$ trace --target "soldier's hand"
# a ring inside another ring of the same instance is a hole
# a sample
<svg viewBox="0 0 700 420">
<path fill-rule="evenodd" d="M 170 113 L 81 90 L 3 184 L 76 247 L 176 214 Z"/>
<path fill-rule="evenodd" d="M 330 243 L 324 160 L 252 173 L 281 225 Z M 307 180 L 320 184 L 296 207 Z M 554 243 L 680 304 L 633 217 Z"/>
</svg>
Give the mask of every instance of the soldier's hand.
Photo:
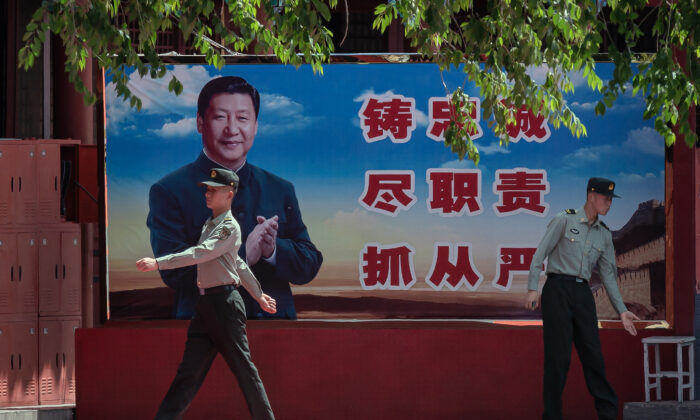
<svg viewBox="0 0 700 420">
<path fill-rule="evenodd" d="M 276 303 L 275 299 L 265 293 L 264 292 L 258 300 L 258 302 L 263 310 L 267 312 L 272 314 L 276 313 Z"/>
<path fill-rule="evenodd" d="M 145 258 L 140 259 L 136 262 L 136 266 L 139 271 L 144 272 L 153 271 L 159 268 L 156 260 L 153 258 L 147 257 Z"/>
<path fill-rule="evenodd" d="M 630 311 L 626 311 L 621 314 L 620 315 L 623 325 L 625 329 L 630 335 L 635 336 L 637 335 L 637 331 L 634 325 L 633 320 L 640 320 L 640 318 Z"/>
<path fill-rule="evenodd" d="M 533 290 L 529 290 L 527 294 L 525 306 L 527 310 L 536 310 L 540 305 L 540 298 L 537 291 Z"/>
</svg>

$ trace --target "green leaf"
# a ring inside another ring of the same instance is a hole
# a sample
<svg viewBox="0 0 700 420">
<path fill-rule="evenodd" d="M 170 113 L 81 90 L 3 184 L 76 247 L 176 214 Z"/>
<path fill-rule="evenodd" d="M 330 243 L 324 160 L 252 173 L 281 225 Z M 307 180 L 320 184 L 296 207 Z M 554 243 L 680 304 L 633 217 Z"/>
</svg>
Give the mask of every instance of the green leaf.
<svg viewBox="0 0 700 420">
<path fill-rule="evenodd" d="M 330 21 L 331 20 L 331 16 L 330 11 L 326 4 L 325 4 L 320 0 L 312 0 L 315 8 L 318 10 L 326 21 Z"/>
</svg>

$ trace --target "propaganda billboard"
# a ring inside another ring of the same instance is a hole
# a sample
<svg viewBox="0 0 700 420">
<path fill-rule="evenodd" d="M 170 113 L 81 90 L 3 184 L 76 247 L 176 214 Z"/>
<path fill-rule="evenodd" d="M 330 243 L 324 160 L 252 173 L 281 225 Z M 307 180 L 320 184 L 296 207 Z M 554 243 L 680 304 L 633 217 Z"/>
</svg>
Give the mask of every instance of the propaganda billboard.
<svg viewBox="0 0 700 420">
<path fill-rule="evenodd" d="M 473 138 L 482 157 L 478 165 L 458 158 L 442 143 L 450 112 L 447 92 L 462 85 L 465 75 L 456 69 L 442 74 L 436 65 L 420 63 L 388 64 L 327 64 L 322 74 L 314 74 L 309 66 L 294 67 L 272 64 L 237 64 L 218 69 L 203 65 L 173 65 L 169 69 L 185 86 L 179 97 L 167 91 L 169 76 L 155 81 L 130 71 L 129 86 L 144 102 L 140 113 L 119 98 L 108 76 L 106 90 L 106 163 L 108 198 L 108 277 L 111 319 L 188 318 L 188 301 L 196 298 L 196 269 L 180 274 L 136 271 L 135 260 L 195 243 L 207 213 L 202 190 L 195 186 L 201 170 L 235 161 L 241 182 L 232 213 L 242 228 L 241 256 L 249 263 L 264 290 L 284 304 L 278 318 L 319 319 L 533 319 L 540 315 L 524 308 L 530 262 L 551 218 L 562 211 L 584 207 L 588 177 L 599 176 L 614 180 L 618 196 L 603 221 L 614 236 L 620 292 L 628 308 L 644 319 L 665 319 L 665 290 L 664 145 L 650 122 L 642 119 L 644 100 L 625 94 L 601 117 L 594 116 L 597 97 L 580 75 L 571 75 L 576 91 L 564 97 L 586 126 L 588 135 L 578 139 L 525 108 L 516 111 L 516 123 L 508 127 L 509 145 L 501 145 L 487 124 L 492 116 L 482 115 L 478 88 L 468 84 L 464 87 L 472 102 Z M 257 112 L 239 115 L 217 136 L 197 107 L 201 89 L 212 79 L 233 76 L 242 79 L 259 93 Z M 617 318 L 597 273 L 589 280 L 601 319 Z M 256 226 L 276 217 L 277 229 L 272 248 L 255 251 Z M 613 64 L 597 63 L 602 79 L 611 78 Z M 531 77 L 543 81 L 547 69 L 530 69 Z"/>
</svg>

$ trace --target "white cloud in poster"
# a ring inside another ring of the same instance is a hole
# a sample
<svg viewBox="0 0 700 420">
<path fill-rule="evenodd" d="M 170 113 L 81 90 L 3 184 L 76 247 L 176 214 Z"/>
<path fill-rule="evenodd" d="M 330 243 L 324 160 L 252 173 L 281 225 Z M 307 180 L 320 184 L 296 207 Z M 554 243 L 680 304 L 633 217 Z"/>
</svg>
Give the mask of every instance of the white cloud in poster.
<svg viewBox="0 0 700 420">
<path fill-rule="evenodd" d="M 274 115 L 275 118 L 285 118 L 299 114 L 303 111 L 303 106 L 300 104 L 285 96 L 274 94 L 261 94 L 261 108 L 267 113 Z"/>
<path fill-rule="evenodd" d="M 545 64 L 540 66 L 531 66 L 526 70 L 526 74 L 528 74 L 536 83 L 540 84 L 544 84 L 549 68 Z M 586 80 L 583 76 L 582 71 L 576 72 L 570 72 L 568 75 L 570 80 L 575 87 L 582 86 L 586 84 Z"/>
<path fill-rule="evenodd" d="M 605 109 L 605 115 L 612 113 L 627 112 L 637 109 L 641 109 L 643 106 L 643 102 L 637 98 L 632 98 L 631 102 L 623 103 L 623 97 L 621 97 L 612 105 L 614 106 Z M 570 108 L 576 112 L 580 111 L 593 112 L 598 103 L 597 101 L 579 103 L 575 101 L 571 103 Z"/>
<path fill-rule="evenodd" d="M 570 108 L 576 111 L 580 110 L 585 111 L 594 111 L 596 104 L 597 106 L 597 102 L 586 102 L 580 103 L 576 101 L 575 101 L 571 103 Z"/>
<path fill-rule="evenodd" d="M 308 116 L 304 114 L 304 106 L 288 97 L 276 94 L 261 94 L 261 104 L 259 134 L 278 134 L 303 129 L 311 125 L 321 117 Z"/>
<path fill-rule="evenodd" d="M 106 110 L 106 121 L 108 128 L 108 132 L 119 132 L 122 124 L 133 122 L 133 118 L 132 113 L 137 112 L 129 107 L 129 103 L 124 101 L 118 97 L 113 83 L 109 83 L 105 88 Z"/>
<path fill-rule="evenodd" d="M 201 88 L 213 77 L 204 66 L 174 66 L 162 79 L 153 79 L 147 76 L 142 77 L 135 71 L 130 76 L 127 85 L 133 94 L 141 99 L 142 103 L 141 114 L 157 115 L 178 114 L 184 117 L 195 116 L 197 99 Z M 107 120 L 111 130 L 119 130 L 122 124 L 133 120 L 133 115 L 139 111 L 129 106 L 129 102 L 117 97 L 114 81 L 107 84 L 105 93 L 107 102 Z M 167 89 L 169 83 L 174 75 L 183 85 L 183 92 L 178 97 Z"/>
<path fill-rule="evenodd" d="M 193 118 L 185 118 L 175 122 L 167 122 L 159 129 L 153 129 L 148 131 L 165 138 L 174 138 L 189 137 L 196 134 L 196 118 L 192 117 Z"/>
<path fill-rule="evenodd" d="M 583 71 L 578 71 L 576 72 L 571 72 L 568 74 L 569 78 L 575 87 L 583 86 L 587 84 L 587 80 L 586 79 L 583 75 Z"/>
<path fill-rule="evenodd" d="M 428 116 L 422 111 L 418 109 L 416 109 L 414 113 L 414 116 L 416 120 L 416 126 L 419 127 L 427 127 L 428 125 Z"/>
<path fill-rule="evenodd" d="M 505 154 L 511 153 L 511 150 L 506 146 L 501 146 L 497 140 L 486 146 L 478 146 L 478 149 L 481 155 Z"/>
<path fill-rule="evenodd" d="M 481 169 L 482 173 L 486 171 L 486 165 L 481 164 L 477 167 L 472 161 L 465 157 L 462 161 L 457 159 L 445 162 L 439 166 L 442 168 L 457 169 Z"/>
<path fill-rule="evenodd" d="M 395 94 L 392 89 L 379 94 L 375 93 L 373 89 L 369 89 L 365 90 L 359 95 L 352 100 L 355 102 L 363 102 L 367 99 L 373 96 L 393 95 Z"/>
<path fill-rule="evenodd" d="M 137 73 L 132 73 L 128 85 L 130 89 L 142 99 L 142 112 L 149 114 L 158 114 L 179 113 L 183 115 L 190 114 L 194 115 L 198 96 L 201 89 L 212 77 L 204 66 L 174 66 L 162 79 L 152 79 L 148 77 L 141 78 Z M 177 96 L 173 93 L 169 92 L 167 86 L 174 75 L 183 84 L 183 92 Z"/>
<path fill-rule="evenodd" d="M 623 173 L 618 174 L 617 178 L 619 182 L 630 183 L 642 183 L 658 179 L 657 175 L 651 172 L 648 172 L 644 174 L 628 173 Z"/>
<path fill-rule="evenodd" d="M 647 154 L 657 156 L 663 156 L 665 144 L 663 138 L 657 131 L 650 127 L 644 127 L 632 130 L 628 134 L 627 138 L 623 145 L 626 148 L 641 152 Z"/>
<path fill-rule="evenodd" d="M 580 167 L 600 162 L 604 156 L 610 156 L 612 153 L 614 148 L 610 145 L 602 145 L 604 146 L 584 147 L 566 155 L 562 158 L 562 162 L 567 166 L 571 168 L 576 167 Z"/>
</svg>

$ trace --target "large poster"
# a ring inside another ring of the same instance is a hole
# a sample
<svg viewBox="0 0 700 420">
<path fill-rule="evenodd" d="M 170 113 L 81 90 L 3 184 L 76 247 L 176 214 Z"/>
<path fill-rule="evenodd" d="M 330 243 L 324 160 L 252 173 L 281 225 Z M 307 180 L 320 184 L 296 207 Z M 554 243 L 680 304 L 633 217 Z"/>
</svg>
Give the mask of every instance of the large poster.
<svg viewBox="0 0 700 420">
<path fill-rule="evenodd" d="M 478 166 L 467 160 L 460 161 L 441 143 L 450 113 L 443 79 L 450 90 L 462 85 L 465 75 L 457 70 L 442 74 L 433 64 L 334 64 L 325 66 L 323 75 L 313 74 L 310 66 L 230 65 L 220 70 L 204 65 L 176 65 L 169 69 L 185 86 L 180 97 L 167 92 L 168 76 L 156 81 L 131 72 L 129 87 L 144 100 L 140 113 L 117 97 L 113 84 L 107 79 L 108 275 L 111 319 L 171 318 L 178 292 L 165 286 L 158 272 L 139 273 L 133 264 L 140 257 L 153 255 L 148 219 L 150 186 L 179 168 L 199 160 L 203 145 L 197 118 L 197 99 L 204 84 L 219 76 L 239 76 L 255 87 L 261 96 L 256 131 L 245 161 L 286 182 L 299 205 L 276 212 L 286 221 L 299 216 L 323 261 L 312 280 L 304 283 L 286 263 L 285 250 L 277 245 L 278 261 L 266 262 L 280 278 L 288 278 L 296 316 L 303 319 L 526 319 L 539 317 L 539 313 L 524 310 L 530 259 L 551 218 L 561 211 L 584 207 L 587 178 L 597 175 L 615 180 L 618 195 L 604 221 L 614 235 L 621 294 L 628 308 L 644 319 L 665 319 L 664 190 L 664 141 L 643 118 L 643 99 L 629 95 L 621 97 L 603 118 L 594 116 L 597 95 L 588 88 L 583 77 L 573 75 L 576 91 L 565 99 L 589 130 L 587 137 L 578 139 L 524 108 L 517 111 L 517 123 L 509 127 L 510 145 L 502 148 L 487 123 L 491 116 L 481 114 L 478 90 L 468 84 L 465 89 L 475 103 L 472 115 L 478 126 L 473 135 L 482 157 Z M 590 281 L 601 318 L 616 318 L 597 274 Z M 278 199 L 279 190 L 262 188 L 259 198 L 263 203 Z M 597 69 L 604 79 L 611 75 L 613 65 L 599 62 Z M 532 76 L 543 79 L 547 69 L 532 69 Z M 192 202 L 192 207 L 202 206 L 203 199 Z"/>
</svg>

